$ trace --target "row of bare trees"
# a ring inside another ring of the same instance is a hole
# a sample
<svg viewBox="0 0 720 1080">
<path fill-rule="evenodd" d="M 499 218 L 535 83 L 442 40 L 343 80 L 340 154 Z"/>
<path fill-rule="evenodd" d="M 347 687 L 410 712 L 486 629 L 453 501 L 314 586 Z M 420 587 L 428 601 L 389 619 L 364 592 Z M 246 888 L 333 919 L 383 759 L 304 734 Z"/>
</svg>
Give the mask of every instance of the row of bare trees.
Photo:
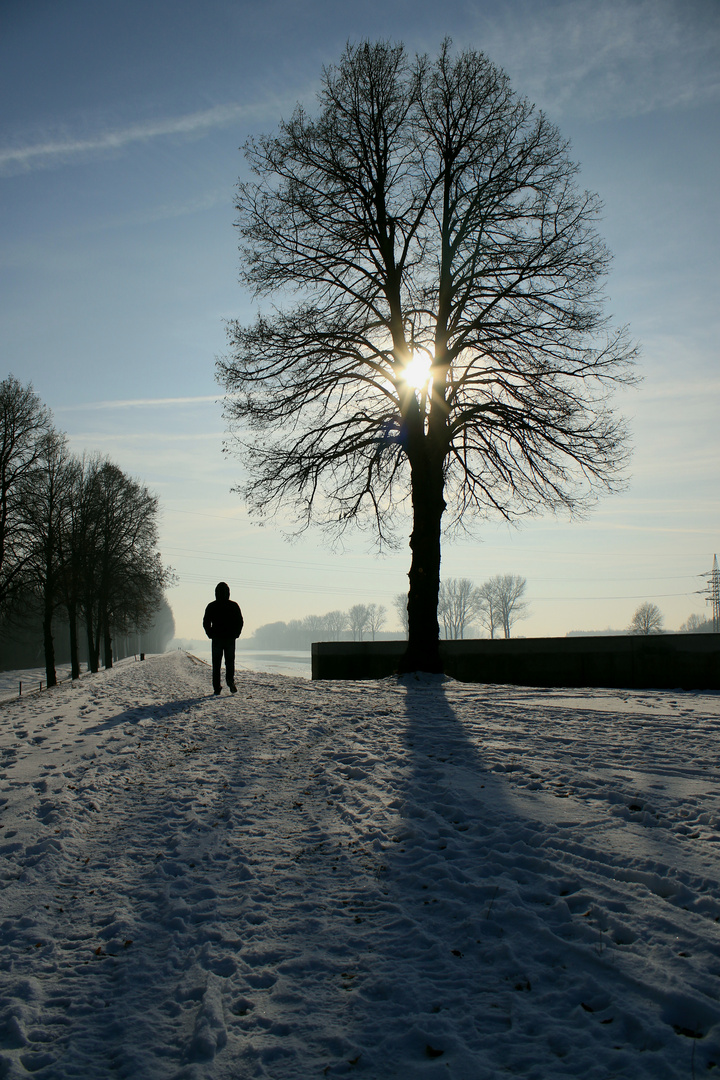
<svg viewBox="0 0 720 1080">
<path fill-rule="evenodd" d="M 510 638 L 512 625 L 527 615 L 528 605 L 525 599 L 526 579 L 516 575 L 496 575 L 478 587 L 468 578 L 452 578 L 441 581 L 439 590 L 438 615 L 442 625 L 444 639 L 461 640 L 472 626 L 481 625 L 493 639 L 501 630 L 505 638 Z M 399 594 L 395 601 L 396 609 L 406 633 L 408 628 L 407 597 Z"/>
<path fill-rule="evenodd" d="M 334 610 L 322 615 L 308 615 L 304 619 L 264 624 L 256 629 L 248 644 L 260 648 L 306 648 L 313 640 L 340 640 L 348 634 L 355 640 L 363 640 L 367 634 L 373 639 L 385 624 L 388 612 L 382 604 L 354 604 L 348 611 Z"/>
<path fill-rule="evenodd" d="M 386 622 L 387 612 L 383 605 L 373 603 L 366 605 L 362 604 L 354 605 L 348 610 L 348 628 L 352 635 L 353 640 L 363 640 L 365 634 L 369 633 L 374 641 L 376 635 L 382 628 Z"/>
<path fill-rule="evenodd" d="M 51 415 L 30 386 L 23 386 L 11 375 L 0 384 L 0 608 L 4 622 L 22 622 L 41 615 L 47 684 L 56 685 L 53 621 L 62 612 L 69 623 L 72 676 L 80 675 L 79 625 L 84 629 L 89 669 L 97 672 L 102 648 L 105 666 L 112 666 L 112 636 L 146 629 L 160 607 L 170 576 L 157 550 L 157 499 L 143 485 L 127 476 L 116 464 L 99 456 L 79 459 L 70 452 L 66 436 L 54 428 Z"/>
</svg>

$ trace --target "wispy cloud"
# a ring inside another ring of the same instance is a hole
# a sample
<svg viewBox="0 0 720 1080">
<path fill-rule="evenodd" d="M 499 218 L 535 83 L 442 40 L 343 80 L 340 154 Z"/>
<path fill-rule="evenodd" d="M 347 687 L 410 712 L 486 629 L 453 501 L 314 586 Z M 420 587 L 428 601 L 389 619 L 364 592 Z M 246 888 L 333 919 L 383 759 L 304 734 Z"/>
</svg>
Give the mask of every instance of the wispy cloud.
<svg viewBox="0 0 720 1080">
<path fill-rule="evenodd" d="M 270 113 L 275 118 L 288 102 L 265 100 L 251 104 L 226 104 L 180 116 L 142 122 L 111 130 L 105 130 L 86 137 L 67 136 L 43 139 L 28 145 L 0 148 L 0 176 L 59 166 L 90 155 L 121 151 L 130 145 L 170 136 L 195 137 L 211 130 L 261 118 Z"/>
<path fill-rule="evenodd" d="M 654 110 L 717 100 L 720 95 L 720 70 L 716 61 L 720 48 L 720 5 L 711 0 L 566 0 L 547 3 L 522 2 L 504 7 L 498 17 L 482 22 L 483 48 L 511 74 L 514 85 L 551 113 L 585 116 L 594 119 L 645 114 Z"/>
<path fill-rule="evenodd" d="M 219 395 L 203 395 L 188 397 L 147 398 L 111 400 L 73 404 L 56 407 L 53 411 L 57 413 L 81 411 L 92 411 L 106 409 L 118 409 L 144 407 L 154 407 L 201 404 L 219 401 Z"/>
<path fill-rule="evenodd" d="M 93 431 L 74 433 L 69 437 L 76 444 L 96 447 L 100 446 L 134 444 L 147 442 L 178 443 L 202 442 L 207 441 L 216 443 L 225 437 L 225 433 L 221 431 L 197 433 L 182 433 L 157 430 L 146 430 L 135 432 L 111 433 L 100 431 Z"/>
</svg>

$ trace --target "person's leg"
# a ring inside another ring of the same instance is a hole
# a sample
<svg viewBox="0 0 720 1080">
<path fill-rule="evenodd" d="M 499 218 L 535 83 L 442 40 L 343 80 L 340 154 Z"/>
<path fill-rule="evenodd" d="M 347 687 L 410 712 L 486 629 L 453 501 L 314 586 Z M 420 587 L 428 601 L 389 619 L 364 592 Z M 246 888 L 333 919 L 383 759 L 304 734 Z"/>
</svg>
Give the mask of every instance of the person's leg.
<svg viewBox="0 0 720 1080">
<path fill-rule="evenodd" d="M 235 678 L 235 655 L 236 643 L 235 639 L 230 639 L 225 642 L 225 660 L 226 682 L 232 693 L 236 693 Z"/>
<path fill-rule="evenodd" d="M 221 690 L 221 666 L 223 654 L 223 641 L 216 639 L 212 639 L 211 644 L 213 689 L 215 694 L 219 694 Z"/>
</svg>

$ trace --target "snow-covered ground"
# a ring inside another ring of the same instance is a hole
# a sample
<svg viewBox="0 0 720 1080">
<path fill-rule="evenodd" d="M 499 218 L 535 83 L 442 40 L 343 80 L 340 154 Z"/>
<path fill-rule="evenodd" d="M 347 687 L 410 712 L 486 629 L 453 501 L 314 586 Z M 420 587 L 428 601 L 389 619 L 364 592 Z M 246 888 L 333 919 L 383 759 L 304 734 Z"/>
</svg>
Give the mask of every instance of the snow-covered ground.
<svg viewBox="0 0 720 1080">
<path fill-rule="evenodd" d="M 46 671 L 44 666 L 13 671 L 0 671 L 0 703 L 23 694 L 37 692 L 46 686 Z M 58 683 L 70 679 L 71 667 L 69 663 L 56 665 L 56 676 Z M 87 666 L 83 664 L 81 669 L 85 671 Z"/>
<path fill-rule="evenodd" d="M 241 674 L 239 694 L 212 697 L 208 666 L 182 652 L 135 661 L 0 707 L 0 1031 L 0 1078 L 166 1080 L 295 1080 L 339 1076 L 488 1080 L 501 1077 L 655 1080 L 720 1075 L 720 695 L 659 692 L 553 691 L 411 679 L 371 683 L 319 683 L 267 674 Z"/>
</svg>

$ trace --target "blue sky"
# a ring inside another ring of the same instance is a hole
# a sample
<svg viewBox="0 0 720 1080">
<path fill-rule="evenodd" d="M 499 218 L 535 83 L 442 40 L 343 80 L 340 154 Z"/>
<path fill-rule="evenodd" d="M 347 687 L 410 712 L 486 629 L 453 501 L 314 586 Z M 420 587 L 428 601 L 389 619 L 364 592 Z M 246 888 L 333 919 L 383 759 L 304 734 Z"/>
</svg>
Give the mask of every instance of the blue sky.
<svg viewBox="0 0 720 1080">
<path fill-rule="evenodd" d="M 526 575 L 532 614 L 517 632 L 536 635 L 625 626 L 645 598 L 658 604 L 670 629 L 706 607 L 698 591 L 720 545 L 718 312 L 720 71 L 720 5 L 714 0 L 526 0 L 412 0 L 361 3 L 203 0 L 5 0 L 0 11 L 0 330 L 3 372 L 32 383 L 78 451 L 105 452 L 161 497 L 161 551 L 180 579 L 169 596 L 181 636 L 199 636 L 203 608 L 217 579 L 227 579 L 251 629 L 259 624 L 371 601 L 387 605 L 405 588 L 410 554 L 403 540 L 397 551 L 379 559 L 364 536 L 348 532 L 343 550 L 331 550 L 318 533 L 288 545 L 279 522 L 258 529 L 230 488 L 242 478 L 238 464 L 222 454 L 223 424 L 213 360 L 225 350 L 224 319 L 252 317 L 251 299 L 239 287 L 232 192 L 245 163 L 238 149 L 250 134 L 273 130 L 299 99 L 311 107 L 321 67 L 338 59 L 345 42 L 363 37 L 403 40 L 411 51 L 434 51 L 447 34 L 457 46 L 483 49 L 568 137 L 585 186 L 598 192 L 606 205 L 602 231 L 615 257 L 607 287 L 608 311 L 642 344 L 641 386 L 616 399 L 631 421 L 635 449 L 629 490 L 602 502 L 584 523 L 539 517 L 514 530 L 489 520 L 443 550 L 443 574 L 481 581 L 498 572 Z"/>
</svg>

